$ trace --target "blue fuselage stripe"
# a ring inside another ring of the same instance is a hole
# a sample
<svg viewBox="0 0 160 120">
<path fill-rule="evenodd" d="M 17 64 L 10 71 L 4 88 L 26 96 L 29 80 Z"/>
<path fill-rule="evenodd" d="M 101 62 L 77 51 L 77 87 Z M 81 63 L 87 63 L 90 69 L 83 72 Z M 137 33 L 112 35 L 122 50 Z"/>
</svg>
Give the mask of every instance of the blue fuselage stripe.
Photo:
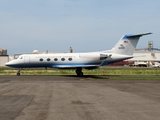
<svg viewBox="0 0 160 120">
<path fill-rule="evenodd" d="M 54 69 L 54 67 L 69 66 L 71 67 L 82 66 L 97 65 L 101 64 L 99 62 L 97 63 L 36 63 L 32 64 L 34 63 L 17 64 L 16 65 L 12 64 L 8 65 L 10 67 L 21 68 L 25 68 L 40 67 L 53 67 Z"/>
</svg>

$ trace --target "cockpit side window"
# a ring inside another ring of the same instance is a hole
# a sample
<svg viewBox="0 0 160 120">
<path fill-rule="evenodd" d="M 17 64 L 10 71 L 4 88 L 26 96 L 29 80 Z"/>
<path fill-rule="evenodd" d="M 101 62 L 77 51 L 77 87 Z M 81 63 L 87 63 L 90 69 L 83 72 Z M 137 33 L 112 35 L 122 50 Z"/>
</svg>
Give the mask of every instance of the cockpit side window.
<svg viewBox="0 0 160 120">
<path fill-rule="evenodd" d="M 16 59 L 23 59 L 23 56 L 20 56 Z"/>
</svg>

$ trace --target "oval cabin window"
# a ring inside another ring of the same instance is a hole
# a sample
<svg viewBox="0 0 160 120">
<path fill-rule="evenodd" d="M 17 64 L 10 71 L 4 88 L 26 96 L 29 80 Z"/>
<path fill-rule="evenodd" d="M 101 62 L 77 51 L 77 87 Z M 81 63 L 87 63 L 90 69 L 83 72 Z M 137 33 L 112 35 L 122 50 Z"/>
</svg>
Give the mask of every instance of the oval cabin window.
<svg viewBox="0 0 160 120">
<path fill-rule="evenodd" d="M 41 58 L 38 60 L 43 61 L 43 59 Z"/>
<path fill-rule="evenodd" d="M 57 57 L 56 59 L 55 57 L 54 61 L 58 61 Z"/>
<path fill-rule="evenodd" d="M 60 59 L 63 61 L 65 61 L 65 58 Z"/>
<path fill-rule="evenodd" d="M 69 61 L 72 61 L 72 58 L 68 58 Z"/>
<path fill-rule="evenodd" d="M 48 58 L 47 57 L 47 61 L 50 61 L 52 59 Z"/>
</svg>

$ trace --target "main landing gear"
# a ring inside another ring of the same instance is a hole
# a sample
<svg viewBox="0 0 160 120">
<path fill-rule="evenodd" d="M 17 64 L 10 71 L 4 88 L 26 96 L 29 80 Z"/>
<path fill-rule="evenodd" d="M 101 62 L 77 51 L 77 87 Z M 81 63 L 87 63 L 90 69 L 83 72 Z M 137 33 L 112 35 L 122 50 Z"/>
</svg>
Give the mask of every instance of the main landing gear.
<svg viewBox="0 0 160 120">
<path fill-rule="evenodd" d="M 17 76 L 20 76 L 20 70 L 22 69 L 19 69 L 17 73 Z"/>
<path fill-rule="evenodd" d="M 81 77 L 82 75 L 83 77 L 82 67 L 78 67 L 77 69 L 76 67 L 76 72 L 77 76 Z"/>
</svg>

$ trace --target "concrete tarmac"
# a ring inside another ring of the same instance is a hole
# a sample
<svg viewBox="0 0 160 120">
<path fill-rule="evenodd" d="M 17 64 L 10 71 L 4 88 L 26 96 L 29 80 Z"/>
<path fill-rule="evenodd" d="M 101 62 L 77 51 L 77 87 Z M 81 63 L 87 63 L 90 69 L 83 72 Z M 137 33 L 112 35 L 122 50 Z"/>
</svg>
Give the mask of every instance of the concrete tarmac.
<svg viewBox="0 0 160 120">
<path fill-rule="evenodd" d="M 0 76 L 0 120 L 160 120 L 160 81 L 138 80 L 133 81 L 127 80 L 124 81 L 118 80 L 101 79 L 98 77 L 94 80 L 87 77 L 80 78 L 75 76 Z"/>
</svg>

